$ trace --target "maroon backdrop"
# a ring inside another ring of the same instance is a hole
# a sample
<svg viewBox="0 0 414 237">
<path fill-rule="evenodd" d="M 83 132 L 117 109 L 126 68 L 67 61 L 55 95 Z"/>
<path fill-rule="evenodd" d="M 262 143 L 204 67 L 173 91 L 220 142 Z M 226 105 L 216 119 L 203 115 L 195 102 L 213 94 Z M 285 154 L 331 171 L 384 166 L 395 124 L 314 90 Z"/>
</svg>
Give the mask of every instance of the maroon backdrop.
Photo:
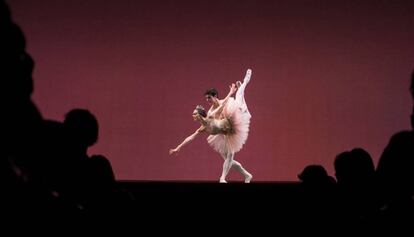
<svg viewBox="0 0 414 237">
<path fill-rule="evenodd" d="M 223 97 L 227 92 L 228 83 L 243 79 L 246 68 L 253 68 L 253 78 L 246 91 L 246 99 L 252 114 L 251 132 L 246 145 L 235 157 L 254 175 L 254 181 L 297 181 L 297 175 L 307 164 L 323 164 L 333 176 L 333 159 L 339 152 L 356 147 L 362 147 L 370 151 L 375 163 L 393 132 L 409 128 L 411 101 L 408 90 L 410 75 L 414 67 L 414 4 L 413 0 L 399 1 L 290 1 L 233 1 L 147 0 L 143 1 L 125 0 L 9 0 L 14 20 L 23 28 L 28 41 L 28 52 L 35 58 L 36 66 L 34 74 L 35 90 L 33 97 L 45 118 L 62 120 L 65 113 L 75 107 L 87 108 L 97 116 L 100 124 L 100 141 L 90 149 L 90 154 L 99 153 L 109 157 L 118 180 L 219 180 L 223 159 L 207 145 L 205 135 L 184 148 L 177 157 L 169 157 L 168 152 L 199 126 L 192 119 L 191 114 L 196 104 L 205 104 L 203 93 L 208 87 L 217 87 Z M 232 170 L 228 180 L 241 180 L 241 176 Z"/>
</svg>

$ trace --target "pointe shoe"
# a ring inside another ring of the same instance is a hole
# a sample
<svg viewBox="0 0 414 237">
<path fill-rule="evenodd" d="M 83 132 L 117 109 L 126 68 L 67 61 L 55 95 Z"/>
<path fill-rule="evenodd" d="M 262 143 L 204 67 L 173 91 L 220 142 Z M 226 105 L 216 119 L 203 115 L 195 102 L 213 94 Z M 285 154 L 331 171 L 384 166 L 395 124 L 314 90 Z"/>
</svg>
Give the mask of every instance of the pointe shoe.
<svg viewBox="0 0 414 237">
<path fill-rule="evenodd" d="M 246 73 L 246 75 L 244 79 L 244 83 L 247 83 L 245 84 L 249 83 L 249 82 L 251 78 L 252 73 L 251 69 L 248 69 Z"/>
<path fill-rule="evenodd" d="M 250 174 L 248 174 L 245 178 L 245 183 L 250 183 L 251 180 L 253 176 Z"/>
<path fill-rule="evenodd" d="M 222 183 L 226 183 L 228 182 L 224 179 L 220 179 L 220 181 L 218 182 Z"/>
</svg>

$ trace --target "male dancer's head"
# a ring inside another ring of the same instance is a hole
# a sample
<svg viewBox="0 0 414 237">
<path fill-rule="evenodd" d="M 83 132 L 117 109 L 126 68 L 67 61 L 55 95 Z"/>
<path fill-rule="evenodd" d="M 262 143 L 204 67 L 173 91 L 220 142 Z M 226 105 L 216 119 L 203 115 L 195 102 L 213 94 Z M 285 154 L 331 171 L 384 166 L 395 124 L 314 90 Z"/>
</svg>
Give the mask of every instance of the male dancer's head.
<svg viewBox="0 0 414 237">
<path fill-rule="evenodd" d="M 213 104 L 218 101 L 218 92 L 215 88 L 211 88 L 207 90 L 204 94 L 204 95 L 206 99 L 209 104 Z"/>
</svg>

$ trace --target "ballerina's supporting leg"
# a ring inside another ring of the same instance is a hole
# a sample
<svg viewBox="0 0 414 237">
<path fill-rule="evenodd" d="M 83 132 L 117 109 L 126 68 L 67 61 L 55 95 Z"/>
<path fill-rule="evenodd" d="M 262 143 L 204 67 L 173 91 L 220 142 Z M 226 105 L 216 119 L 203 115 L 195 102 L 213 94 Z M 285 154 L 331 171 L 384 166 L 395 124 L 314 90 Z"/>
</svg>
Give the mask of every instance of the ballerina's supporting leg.
<svg viewBox="0 0 414 237">
<path fill-rule="evenodd" d="M 234 160 L 234 153 L 230 153 L 226 154 L 221 154 L 224 160 L 223 166 L 223 170 L 222 175 L 220 178 L 220 182 L 222 183 L 226 183 L 226 177 L 231 167 L 232 168 L 233 167 L 234 168 L 244 176 L 246 184 L 247 183 L 249 183 L 252 178 L 252 175 L 245 169 L 243 167 L 240 163 Z"/>
<path fill-rule="evenodd" d="M 227 155 L 227 153 L 220 153 L 221 157 L 222 156 L 224 160 L 222 173 L 220 179 L 220 183 L 227 183 L 226 178 L 227 175 L 231 167 L 231 161 L 233 160 L 228 160 Z"/>
<path fill-rule="evenodd" d="M 226 154 L 221 154 L 224 159 L 222 174 L 220 178 L 220 183 L 227 183 L 226 181 L 226 177 L 229 171 L 232 166 L 234 154 L 232 153 L 224 153 Z"/>
</svg>

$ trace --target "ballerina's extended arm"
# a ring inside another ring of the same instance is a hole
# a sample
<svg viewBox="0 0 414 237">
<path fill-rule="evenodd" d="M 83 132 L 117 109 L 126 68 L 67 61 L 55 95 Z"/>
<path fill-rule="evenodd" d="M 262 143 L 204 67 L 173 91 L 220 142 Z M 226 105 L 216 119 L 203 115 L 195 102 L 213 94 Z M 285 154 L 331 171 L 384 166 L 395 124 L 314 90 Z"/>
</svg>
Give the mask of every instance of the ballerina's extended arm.
<svg viewBox="0 0 414 237">
<path fill-rule="evenodd" d="M 182 147 L 192 141 L 199 134 L 203 131 L 204 131 L 204 126 L 201 126 L 200 128 L 196 130 L 193 134 L 189 136 L 180 144 L 174 149 L 170 149 L 169 152 L 170 155 L 178 153 Z"/>
</svg>

